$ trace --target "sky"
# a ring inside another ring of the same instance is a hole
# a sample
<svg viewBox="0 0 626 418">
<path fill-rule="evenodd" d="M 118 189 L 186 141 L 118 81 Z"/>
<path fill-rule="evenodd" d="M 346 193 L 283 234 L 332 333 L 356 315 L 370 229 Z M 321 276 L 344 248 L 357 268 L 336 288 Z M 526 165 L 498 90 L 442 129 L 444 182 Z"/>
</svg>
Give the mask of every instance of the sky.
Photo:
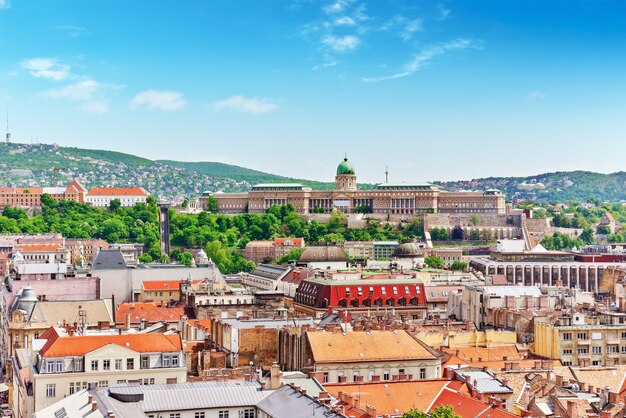
<svg viewBox="0 0 626 418">
<path fill-rule="evenodd" d="M 589 170 L 607 173 L 623 170 L 626 151 L 626 1 L 568 1 L 286 0 L 183 0 L 174 2 L 157 0 L 0 0 L 0 109 L 8 109 L 13 142 L 37 142 L 125 152 L 153 159 L 224 162 L 291 177 L 333 181 L 336 166 L 347 152 L 361 182 L 382 182 L 388 165 L 390 181 L 425 181 L 466 179 L 495 176 L 522 176 L 556 171 Z"/>
</svg>

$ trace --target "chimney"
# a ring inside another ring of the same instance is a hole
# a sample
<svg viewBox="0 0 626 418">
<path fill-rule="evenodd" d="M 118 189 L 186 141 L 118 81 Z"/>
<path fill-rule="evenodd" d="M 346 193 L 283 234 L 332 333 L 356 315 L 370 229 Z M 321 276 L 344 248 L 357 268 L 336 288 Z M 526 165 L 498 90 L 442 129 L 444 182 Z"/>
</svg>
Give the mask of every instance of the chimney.
<svg viewBox="0 0 626 418">
<path fill-rule="evenodd" d="M 126 315 L 125 313 L 124 330 L 129 331 L 131 327 L 131 315 L 132 314 L 128 313 Z"/>
<path fill-rule="evenodd" d="M 91 402 L 91 411 L 94 412 L 97 410 L 97 402 Z M 92 398 L 91 394 L 89 397 Z"/>
<path fill-rule="evenodd" d="M 91 394 L 89 394 L 88 397 L 87 405 L 91 404 L 93 400 L 93 395 Z"/>
<path fill-rule="evenodd" d="M 376 411 L 377 411 L 375 407 L 371 405 L 366 405 L 366 414 L 371 417 L 376 417 Z"/>
<path fill-rule="evenodd" d="M 277 362 L 274 362 L 271 367 L 270 370 L 270 382 L 269 389 L 271 390 L 278 389 L 280 386 L 280 379 L 282 374 L 280 370 L 280 368 Z"/>
<path fill-rule="evenodd" d="M 556 382 L 555 382 L 557 386 L 563 386 L 563 376 L 559 375 L 555 375 L 555 378 Z"/>
<path fill-rule="evenodd" d="M 267 390 L 266 389 L 266 385 L 268 384 L 264 381 L 262 381 L 261 383 L 260 381 L 261 391 Z"/>
<path fill-rule="evenodd" d="M 567 400 L 567 414 L 568 418 L 578 418 L 577 415 L 577 405 L 576 401 L 571 400 Z"/>
</svg>

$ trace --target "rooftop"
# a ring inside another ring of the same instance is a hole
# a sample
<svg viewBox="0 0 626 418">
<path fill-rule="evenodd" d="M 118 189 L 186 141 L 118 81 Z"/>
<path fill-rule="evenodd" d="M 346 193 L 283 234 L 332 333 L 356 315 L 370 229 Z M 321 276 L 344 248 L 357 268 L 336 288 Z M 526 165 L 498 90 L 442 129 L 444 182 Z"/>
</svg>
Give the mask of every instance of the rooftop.
<svg viewBox="0 0 626 418">
<path fill-rule="evenodd" d="M 171 334 L 169 335 L 157 333 L 151 334 L 128 334 L 120 335 L 116 334 L 102 335 L 83 335 L 65 336 L 61 330 L 52 327 L 40 336 L 40 340 L 47 340 L 40 351 L 40 355 L 44 358 L 53 358 L 73 356 L 82 356 L 95 350 L 110 344 L 113 344 L 133 350 L 137 352 L 147 353 L 154 352 L 177 352 L 182 351 L 182 344 L 179 334 Z"/>
<path fill-rule="evenodd" d="M 115 188 L 112 187 L 108 188 L 92 188 L 87 192 L 87 196 L 147 196 L 148 194 L 145 189 L 141 187 L 127 188 Z"/>
<path fill-rule="evenodd" d="M 346 333 L 320 332 L 307 332 L 307 336 L 315 362 L 323 363 L 332 362 L 354 362 L 392 360 L 431 359 L 435 359 L 435 356 L 404 330 L 397 331 L 372 331 L 368 332 L 354 331 Z"/>
</svg>

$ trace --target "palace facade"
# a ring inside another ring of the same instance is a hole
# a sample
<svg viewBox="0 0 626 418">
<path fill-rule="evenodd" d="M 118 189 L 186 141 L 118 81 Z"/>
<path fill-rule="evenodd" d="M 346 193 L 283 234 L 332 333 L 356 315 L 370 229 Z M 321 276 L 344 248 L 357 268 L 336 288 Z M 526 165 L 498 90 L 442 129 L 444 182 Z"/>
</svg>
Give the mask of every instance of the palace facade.
<svg viewBox="0 0 626 418">
<path fill-rule="evenodd" d="M 383 183 L 370 190 L 358 190 L 354 166 L 346 157 L 337 168 L 334 190 L 314 190 L 297 183 L 273 184 L 260 184 L 253 186 L 249 192 L 241 193 L 215 193 L 210 195 L 217 199 L 218 213 L 233 214 L 248 212 L 253 213 L 263 213 L 272 206 L 292 204 L 300 214 L 325 213 L 338 209 L 345 213 L 366 212 L 378 214 L 418 215 L 424 213 L 505 213 L 505 197 L 499 190 L 447 192 L 429 183 Z M 204 207 L 208 196 L 204 195 L 203 199 Z"/>
</svg>

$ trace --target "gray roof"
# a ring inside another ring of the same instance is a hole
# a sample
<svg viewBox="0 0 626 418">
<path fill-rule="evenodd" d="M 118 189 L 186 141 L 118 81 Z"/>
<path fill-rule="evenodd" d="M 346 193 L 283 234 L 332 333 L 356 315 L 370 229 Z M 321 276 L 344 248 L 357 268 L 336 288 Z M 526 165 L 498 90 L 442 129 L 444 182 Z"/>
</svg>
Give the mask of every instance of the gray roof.
<svg viewBox="0 0 626 418">
<path fill-rule="evenodd" d="M 258 319 L 242 320 L 230 318 L 219 319 L 221 323 L 230 325 L 232 328 L 239 329 L 250 329 L 258 327 L 273 328 L 281 328 L 285 326 L 297 326 L 307 324 L 311 326 L 315 325 L 315 318 L 303 318 L 281 319 Z"/>
<path fill-rule="evenodd" d="M 275 417 L 306 418 L 313 417 L 325 418 L 340 417 L 345 417 L 343 415 L 333 412 L 327 407 L 312 399 L 308 394 L 304 395 L 290 386 L 284 386 L 275 391 L 257 404 L 257 408 L 261 410 L 270 416 Z"/>
<path fill-rule="evenodd" d="M 203 409 L 254 406 L 272 392 L 262 391 L 259 382 L 235 381 L 229 382 L 210 382 L 184 383 L 164 385 L 117 386 L 98 392 L 100 398 L 106 398 L 106 402 L 117 408 L 131 407 L 137 411 L 146 412 L 175 411 L 193 409 Z M 131 402 L 121 401 L 125 398 Z"/>
<path fill-rule="evenodd" d="M 126 269 L 127 265 L 125 260 L 120 249 L 101 249 L 98 253 L 93 263 L 93 269 Z"/>
<path fill-rule="evenodd" d="M 260 277 L 273 280 L 278 280 L 289 272 L 293 268 L 289 266 L 272 265 L 268 264 L 259 264 L 253 271 L 248 274 L 254 276 Z"/>
<path fill-rule="evenodd" d="M 319 385 L 314 379 L 305 374 L 301 372 L 282 372 L 281 383 L 284 385 L 293 385 L 301 387 L 301 389 L 305 390 L 308 395 L 313 396 L 319 396 L 320 392 L 324 392 L 324 388 Z"/>
<path fill-rule="evenodd" d="M 483 286 L 484 292 L 494 296 L 502 297 L 509 296 L 521 297 L 522 296 L 531 296 L 538 297 L 543 295 L 538 286 Z"/>
<path fill-rule="evenodd" d="M 101 418 L 106 416 L 103 413 L 97 410 L 91 413 L 91 405 L 88 401 L 89 392 L 86 388 L 69 396 L 37 412 L 33 413 L 33 418 L 68 418 L 89 416 L 89 418 Z"/>
<path fill-rule="evenodd" d="M 491 393 L 513 393 L 512 389 L 504 385 L 498 380 L 488 373 L 483 371 L 465 371 L 461 370 L 460 374 L 469 378 L 469 384 L 473 386 L 475 381 L 477 382 L 477 386 L 478 392 L 490 394 Z"/>
<path fill-rule="evenodd" d="M 336 246 L 314 246 L 310 247 L 306 247 L 300 257 L 299 262 L 317 262 L 340 261 L 347 261 L 347 257 L 343 249 Z"/>
</svg>

